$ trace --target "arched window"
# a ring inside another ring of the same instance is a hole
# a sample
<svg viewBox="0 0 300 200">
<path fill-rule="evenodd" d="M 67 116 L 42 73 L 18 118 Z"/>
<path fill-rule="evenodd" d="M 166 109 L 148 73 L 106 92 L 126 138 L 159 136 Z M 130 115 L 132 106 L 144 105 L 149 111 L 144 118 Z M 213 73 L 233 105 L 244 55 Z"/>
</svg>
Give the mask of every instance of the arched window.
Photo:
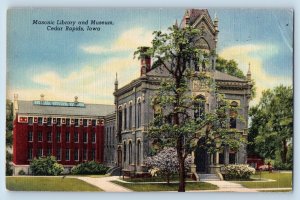
<svg viewBox="0 0 300 200">
<path fill-rule="evenodd" d="M 127 127 L 127 108 L 125 105 L 124 110 L 124 128 L 126 131 Z"/>
<path fill-rule="evenodd" d="M 234 128 L 232 129 L 236 128 L 237 124 L 237 110 L 236 110 L 238 106 L 238 103 L 236 101 L 232 101 L 230 105 L 231 109 L 230 110 L 230 128 Z"/>
<path fill-rule="evenodd" d="M 203 120 L 205 116 L 205 97 L 201 96 L 198 96 L 196 99 L 195 103 L 194 104 L 194 118 L 197 120 Z"/>
<path fill-rule="evenodd" d="M 129 108 L 129 128 L 131 131 L 132 127 L 132 103 L 130 103 Z"/>
<path fill-rule="evenodd" d="M 137 145 L 137 165 L 140 165 L 141 163 L 141 142 L 142 141 L 138 140 Z"/>
<path fill-rule="evenodd" d="M 132 162 L 132 143 L 133 142 L 129 141 L 129 164 L 133 163 Z"/>
<path fill-rule="evenodd" d="M 141 125 L 141 104 L 140 100 L 138 100 L 137 111 L 137 127 L 138 129 Z"/>
<path fill-rule="evenodd" d="M 120 106 L 118 113 L 118 133 L 120 134 L 122 130 L 122 109 Z"/>
<path fill-rule="evenodd" d="M 123 152 L 124 152 L 123 156 L 124 154 L 123 158 L 125 159 L 123 159 L 125 163 L 126 161 L 126 152 L 127 154 L 126 149 L 126 142 L 124 140 L 123 147 Z"/>
</svg>

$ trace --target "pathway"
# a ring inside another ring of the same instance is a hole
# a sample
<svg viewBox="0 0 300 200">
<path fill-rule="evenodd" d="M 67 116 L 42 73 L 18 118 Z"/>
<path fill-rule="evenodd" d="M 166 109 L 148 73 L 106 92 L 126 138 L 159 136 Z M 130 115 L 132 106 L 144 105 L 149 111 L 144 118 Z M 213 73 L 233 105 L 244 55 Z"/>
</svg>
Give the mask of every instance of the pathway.
<svg viewBox="0 0 300 200">
<path fill-rule="evenodd" d="M 241 185 L 241 184 L 229 182 L 227 181 L 203 181 L 205 182 L 213 184 L 218 186 L 219 188 L 220 189 L 214 191 L 217 192 L 257 192 L 257 190 L 249 188 L 246 188 Z"/>
<path fill-rule="evenodd" d="M 77 178 L 95 186 L 101 189 L 106 192 L 132 192 L 132 190 L 128 189 L 113 183 L 111 181 L 117 180 L 120 178 L 117 176 L 111 176 L 107 177 L 96 178 L 86 177 L 77 177 Z"/>
</svg>

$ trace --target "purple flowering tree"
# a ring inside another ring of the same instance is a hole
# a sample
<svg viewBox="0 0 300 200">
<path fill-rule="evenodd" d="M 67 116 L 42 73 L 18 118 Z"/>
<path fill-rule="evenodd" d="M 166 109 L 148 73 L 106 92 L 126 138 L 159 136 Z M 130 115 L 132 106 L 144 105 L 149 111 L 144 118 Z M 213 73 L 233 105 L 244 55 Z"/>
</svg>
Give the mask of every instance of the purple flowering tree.
<svg viewBox="0 0 300 200">
<path fill-rule="evenodd" d="M 145 165 L 150 168 L 150 169 L 155 171 L 162 176 L 165 177 L 168 184 L 170 183 L 170 176 L 179 172 L 179 164 L 178 159 L 177 152 L 176 148 L 168 147 L 170 148 L 165 147 L 165 148 L 152 157 L 148 157 L 145 161 Z M 185 165 L 187 171 L 192 162 L 192 158 L 189 154 L 185 160 Z"/>
</svg>

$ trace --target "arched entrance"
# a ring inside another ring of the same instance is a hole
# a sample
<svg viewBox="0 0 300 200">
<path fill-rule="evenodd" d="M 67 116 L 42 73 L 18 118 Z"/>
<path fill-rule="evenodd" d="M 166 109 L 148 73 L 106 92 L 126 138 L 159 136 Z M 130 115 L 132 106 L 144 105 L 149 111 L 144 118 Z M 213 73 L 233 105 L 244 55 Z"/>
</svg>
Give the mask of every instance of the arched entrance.
<svg viewBox="0 0 300 200">
<path fill-rule="evenodd" d="M 117 150 L 117 165 L 118 167 L 122 167 L 122 151 L 120 145 Z"/>
<path fill-rule="evenodd" d="M 196 166 L 196 171 L 199 173 L 206 173 L 208 170 L 208 164 L 209 166 L 208 159 L 208 154 L 206 149 L 204 148 L 205 140 L 206 139 L 202 138 L 198 141 L 198 145 L 196 149 L 195 150 L 195 158 L 194 163 Z"/>
</svg>

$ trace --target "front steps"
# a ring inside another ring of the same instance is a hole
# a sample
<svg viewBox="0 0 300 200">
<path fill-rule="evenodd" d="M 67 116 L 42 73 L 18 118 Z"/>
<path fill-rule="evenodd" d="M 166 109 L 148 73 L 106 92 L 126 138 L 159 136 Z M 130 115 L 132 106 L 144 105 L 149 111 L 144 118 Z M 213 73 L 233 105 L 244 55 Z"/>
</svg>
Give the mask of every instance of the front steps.
<svg viewBox="0 0 300 200">
<path fill-rule="evenodd" d="M 198 176 L 201 182 L 202 181 L 219 181 L 221 180 L 219 176 L 218 178 L 218 175 L 214 174 L 198 174 Z"/>
</svg>

